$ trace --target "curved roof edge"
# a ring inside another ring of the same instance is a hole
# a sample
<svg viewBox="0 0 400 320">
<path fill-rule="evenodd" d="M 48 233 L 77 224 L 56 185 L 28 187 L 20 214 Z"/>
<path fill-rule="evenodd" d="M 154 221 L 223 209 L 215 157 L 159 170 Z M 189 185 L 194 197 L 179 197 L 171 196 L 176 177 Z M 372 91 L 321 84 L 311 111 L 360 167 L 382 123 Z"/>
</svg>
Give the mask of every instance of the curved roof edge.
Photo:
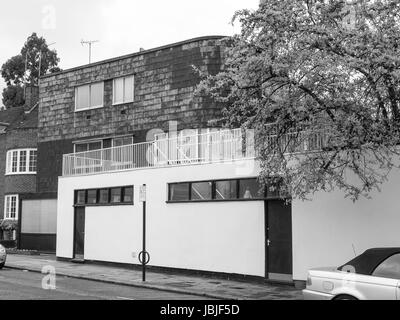
<svg viewBox="0 0 400 320">
<path fill-rule="evenodd" d="M 208 36 L 203 36 L 190 39 L 174 43 L 153 48 L 125 55 L 120 56 L 99 61 L 88 64 L 70 68 L 63 70 L 59 72 L 47 74 L 40 77 L 40 79 L 43 79 L 65 73 L 72 72 L 79 69 L 91 67 L 124 59 L 157 51 L 187 44 L 207 40 L 217 40 L 229 37 L 230 36 L 214 35 Z"/>
</svg>

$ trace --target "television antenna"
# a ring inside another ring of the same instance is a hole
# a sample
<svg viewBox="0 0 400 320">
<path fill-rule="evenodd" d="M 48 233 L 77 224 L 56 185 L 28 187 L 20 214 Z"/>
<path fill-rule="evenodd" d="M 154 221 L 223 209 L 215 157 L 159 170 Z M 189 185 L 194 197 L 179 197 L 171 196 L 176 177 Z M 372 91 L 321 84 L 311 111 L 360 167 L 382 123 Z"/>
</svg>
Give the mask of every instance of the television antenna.
<svg viewBox="0 0 400 320">
<path fill-rule="evenodd" d="M 81 40 L 81 44 L 82 46 L 87 45 L 89 46 L 89 65 L 91 62 L 91 58 L 92 44 L 99 42 L 99 40 L 88 40 L 90 41 Z"/>
</svg>

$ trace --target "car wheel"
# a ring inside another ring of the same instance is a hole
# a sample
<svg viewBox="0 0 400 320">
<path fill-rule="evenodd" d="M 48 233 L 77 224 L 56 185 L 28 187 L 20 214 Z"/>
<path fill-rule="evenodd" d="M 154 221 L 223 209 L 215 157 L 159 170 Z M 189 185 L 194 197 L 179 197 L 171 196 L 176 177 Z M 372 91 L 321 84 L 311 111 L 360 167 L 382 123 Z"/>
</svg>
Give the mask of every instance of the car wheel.
<svg viewBox="0 0 400 320">
<path fill-rule="evenodd" d="M 5 263 L 1 263 L 0 266 L 0 270 L 4 267 Z"/>
<path fill-rule="evenodd" d="M 359 300 L 353 296 L 349 295 L 340 295 L 336 297 L 335 296 L 334 300 Z"/>
</svg>

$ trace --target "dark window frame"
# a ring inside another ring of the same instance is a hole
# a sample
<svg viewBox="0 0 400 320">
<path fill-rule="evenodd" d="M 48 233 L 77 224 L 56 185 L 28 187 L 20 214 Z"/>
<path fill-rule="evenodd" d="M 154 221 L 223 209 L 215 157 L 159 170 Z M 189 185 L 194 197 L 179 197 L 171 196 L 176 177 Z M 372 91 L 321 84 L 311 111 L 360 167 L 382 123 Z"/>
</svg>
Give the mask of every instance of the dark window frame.
<svg viewBox="0 0 400 320">
<path fill-rule="evenodd" d="M 113 187 L 111 188 L 110 189 L 110 193 L 109 202 L 113 204 L 117 203 L 121 203 L 123 199 L 123 195 L 122 197 L 123 192 L 123 188 L 121 187 Z M 120 190 L 119 195 L 119 201 L 114 202 L 113 200 L 112 202 L 112 190 L 116 190 L 118 189 Z"/>
<path fill-rule="evenodd" d="M 117 206 L 130 205 L 134 205 L 134 185 L 126 185 L 128 186 L 105 187 L 85 189 L 80 189 L 74 190 L 74 207 L 80 207 L 103 206 Z M 111 202 L 111 189 L 117 189 L 121 189 L 121 197 L 119 202 Z M 124 194 L 126 188 L 132 188 L 132 201 L 128 201 L 124 202 Z M 96 203 L 88 203 L 88 191 L 92 191 L 96 189 Z M 100 202 L 100 190 L 107 190 L 108 197 L 107 202 Z M 84 203 L 77 203 L 78 197 L 78 192 L 85 192 L 85 199 Z"/>
<path fill-rule="evenodd" d="M 121 194 L 121 203 L 128 203 L 133 202 L 134 193 L 134 189 L 133 186 L 125 186 L 127 187 L 122 187 Z M 126 189 L 132 189 L 132 193 L 131 195 L 132 201 L 125 201 Z"/>
<path fill-rule="evenodd" d="M 215 189 L 215 182 L 213 181 L 203 181 L 199 182 L 195 181 L 197 182 L 191 182 L 190 185 L 190 190 L 189 197 L 190 201 L 209 201 L 214 199 L 213 196 L 213 189 Z M 193 184 L 208 184 L 211 183 L 211 188 L 210 193 L 211 199 L 207 199 L 201 200 L 203 199 L 197 199 L 193 200 L 192 197 Z"/>
<path fill-rule="evenodd" d="M 212 181 L 213 183 L 214 192 L 213 196 L 212 200 L 213 199 L 216 201 L 234 201 L 240 199 L 239 189 L 240 181 L 242 179 L 220 179 Z M 235 182 L 235 198 L 231 199 L 218 199 L 216 198 L 217 194 L 216 192 L 217 188 L 217 183 L 220 182 L 230 182 L 233 181 Z"/>
<path fill-rule="evenodd" d="M 262 197 L 249 198 L 249 199 L 240 198 L 240 180 L 247 180 L 254 179 L 258 180 L 258 177 L 252 177 L 233 178 L 221 179 L 211 179 L 207 180 L 191 181 L 173 182 L 167 184 L 168 191 L 167 198 L 168 196 L 166 203 L 188 203 L 193 202 L 191 203 L 200 202 L 223 202 L 246 201 L 262 201 L 274 199 L 278 199 L 280 197 L 268 197 L 268 185 L 264 186 L 263 195 Z M 236 198 L 232 199 L 216 199 L 216 183 L 221 181 L 236 181 Z M 212 182 L 212 199 L 206 200 L 193 200 L 191 192 L 193 183 L 204 183 L 207 182 Z M 179 184 L 188 184 L 189 192 L 189 200 L 171 200 L 171 186 Z M 290 195 L 284 198 L 287 199 L 291 199 Z"/>
<path fill-rule="evenodd" d="M 168 189 L 168 199 L 171 199 L 172 194 L 171 192 L 172 186 L 176 185 L 180 185 L 187 184 L 187 185 L 188 191 L 187 189 L 188 196 L 188 200 L 172 200 L 172 202 L 186 202 L 190 201 L 191 197 L 191 189 L 192 187 L 190 182 L 184 182 L 180 183 L 180 182 L 178 183 L 170 183 L 167 185 Z"/>
<path fill-rule="evenodd" d="M 247 199 L 241 197 L 241 186 L 240 182 L 243 181 L 249 180 L 253 180 L 255 178 L 239 178 L 237 181 L 237 199 L 240 200 L 248 200 L 246 201 L 253 200 L 266 200 L 267 198 L 267 186 L 264 186 L 263 195 L 262 197 L 255 197 Z M 256 180 L 256 183 L 257 181 L 260 185 L 259 181 Z M 259 192 L 258 193 L 259 195 Z"/>
<path fill-rule="evenodd" d="M 98 204 L 105 204 L 105 205 L 109 203 L 110 201 L 110 188 L 102 188 L 98 189 Z M 101 196 L 100 197 L 102 189 L 103 191 L 104 189 L 107 193 L 107 201 L 105 202 L 100 202 Z"/>
<path fill-rule="evenodd" d="M 99 189 L 87 189 L 86 191 L 86 195 L 85 204 L 98 204 L 99 198 Z M 89 201 L 89 192 L 91 191 L 95 191 L 96 193 L 95 199 L 95 203 L 91 203 L 87 202 Z"/>
<path fill-rule="evenodd" d="M 87 200 L 87 191 L 83 189 L 80 189 L 75 191 L 74 200 L 74 204 L 77 205 L 81 205 L 86 204 Z M 78 194 L 81 192 L 84 192 L 84 202 L 78 202 L 79 196 L 78 198 Z"/>
</svg>

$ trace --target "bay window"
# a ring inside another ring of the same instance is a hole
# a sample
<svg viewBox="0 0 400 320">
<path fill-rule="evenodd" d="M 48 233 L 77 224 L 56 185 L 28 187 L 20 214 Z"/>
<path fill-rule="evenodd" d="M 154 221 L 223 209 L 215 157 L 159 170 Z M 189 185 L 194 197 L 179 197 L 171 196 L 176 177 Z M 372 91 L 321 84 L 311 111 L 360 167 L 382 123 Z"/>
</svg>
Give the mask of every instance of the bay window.
<svg viewBox="0 0 400 320">
<path fill-rule="evenodd" d="M 6 158 L 6 174 L 35 174 L 37 169 L 37 149 L 19 149 L 17 150 L 8 150 Z"/>
</svg>

